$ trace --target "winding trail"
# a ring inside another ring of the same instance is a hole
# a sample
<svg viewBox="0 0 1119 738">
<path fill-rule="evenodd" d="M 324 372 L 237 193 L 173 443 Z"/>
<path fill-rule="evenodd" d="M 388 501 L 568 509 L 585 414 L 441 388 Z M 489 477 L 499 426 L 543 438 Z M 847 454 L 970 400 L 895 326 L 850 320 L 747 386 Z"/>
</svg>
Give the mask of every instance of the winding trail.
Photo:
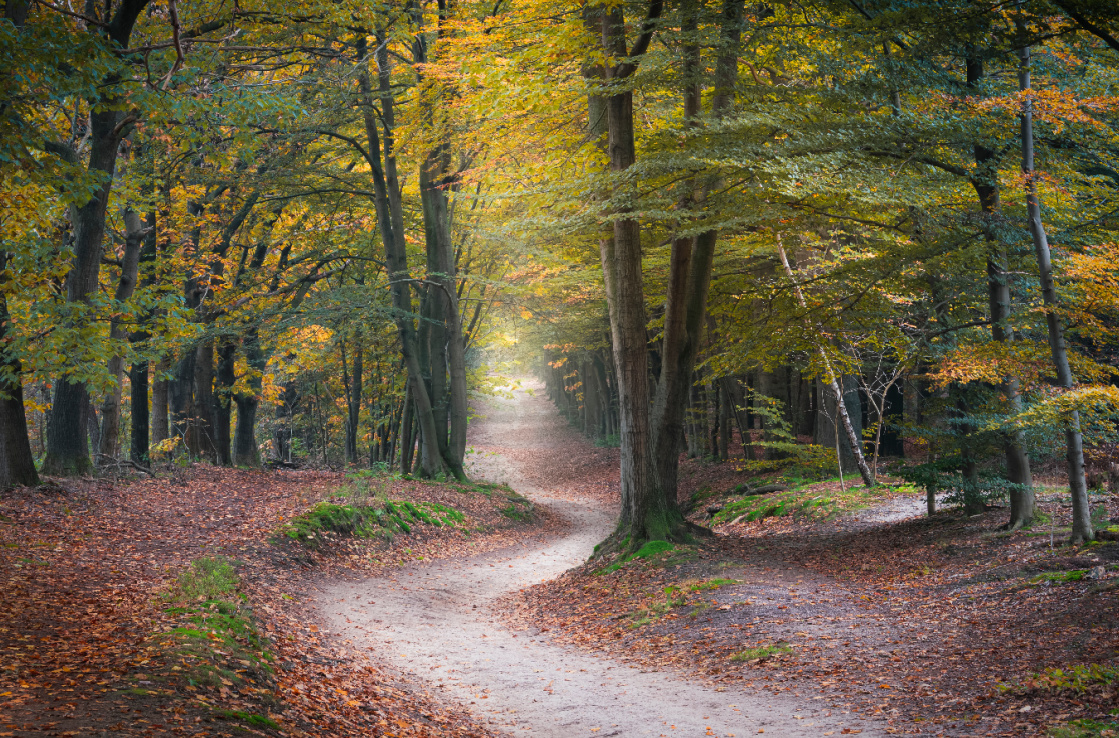
<svg viewBox="0 0 1119 738">
<path fill-rule="evenodd" d="M 449 699 L 461 702 L 492 728 L 513 735 L 550 736 L 743 736 L 761 733 L 789 738 L 840 734 L 845 728 L 865 736 L 883 734 L 877 724 L 827 709 L 809 699 L 727 688 L 719 692 L 671 670 L 650 672 L 550 641 L 546 634 L 511 630 L 495 617 L 492 608 L 495 599 L 559 574 L 585 560 L 612 528 L 617 506 L 582 497 L 563 477 L 534 485 L 521 458 L 557 453 L 556 435 L 570 432 L 549 402 L 519 390 L 512 401 L 492 401 L 473 435 L 476 452 L 471 476 L 512 484 L 515 490 L 564 517 L 569 524 L 561 535 L 547 540 L 534 539 L 478 557 L 401 567 L 393 576 L 333 584 L 318 601 L 333 630 L 360 650 L 370 649 L 402 671 L 409 672 Z"/>
</svg>

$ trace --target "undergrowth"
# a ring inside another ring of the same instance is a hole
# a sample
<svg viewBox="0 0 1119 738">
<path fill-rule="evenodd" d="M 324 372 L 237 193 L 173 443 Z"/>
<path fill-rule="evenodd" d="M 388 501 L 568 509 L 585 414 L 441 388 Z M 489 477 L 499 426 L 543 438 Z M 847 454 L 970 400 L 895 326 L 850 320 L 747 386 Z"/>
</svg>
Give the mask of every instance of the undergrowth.
<svg viewBox="0 0 1119 738">
<path fill-rule="evenodd" d="M 610 574 L 617 571 L 630 562 L 640 560 L 646 561 L 655 566 L 666 566 L 677 563 L 689 557 L 690 553 L 688 549 L 665 540 L 651 540 L 644 543 L 637 551 L 627 554 L 620 555 L 614 562 L 594 572 L 598 575 Z M 629 538 L 622 542 L 621 548 L 625 551 Z"/>
<path fill-rule="evenodd" d="M 845 492 L 833 489 L 822 489 L 814 485 L 804 489 L 798 489 L 761 495 L 745 495 L 725 501 L 723 509 L 713 515 L 712 524 L 721 524 L 735 521 L 750 522 L 770 517 L 792 516 L 797 519 L 828 520 L 842 513 L 866 507 L 877 498 L 862 486 L 851 486 Z"/>
<path fill-rule="evenodd" d="M 1096 664 L 1078 664 L 1063 668 L 1051 667 L 1031 676 L 1018 687 L 1004 687 L 1004 689 L 1013 689 L 1017 691 L 1027 691 L 1032 690 L 1086 692 L 1098 687 L 1108 687 L 1119 683 L 1119 667 Z"/>
<path fill-rule="evenodd" d="M 789 644 L 782 642 L 775 643 L 746 649 L 731 655 L 730 660 L 738 662 L 754 662 L 763 660 L 785 654 L 790 654 L 794 651 Z"/>
<path fill-rule="evenodd" d="M 216 688 L 236 687 L 269 694 L 270 690 L 260 686 L 270 681 L 272 657 L 266 641 L 258 631 L 244 595 L 238 591 L 238 579 L 232 563 L 223 557 L 204 557 L 195 561 L 181 574 L 164 595 L 165 612 L 176 617 L 179 624 L 168 631 L 154 635 L 153 639 L 174 663 L 170 670 L 186 680 L 189 686 Z"/>
<path fill-rule="evenodd" d="M 715 590 L 723 586 L 739 583 L 741 580 L 718 578 L 704 580 L 690 580 L 668 586 L 650 595 L 651 603 L 626 615 L 631 619 L 630 628 L 637 628 L 652 622 L 677 607 L 690 606 L 694 609 L 689 615 L 695 616 L 710 607 L 710 603 L 702 600 L 693 600 L 688 595 Z"/>
<path fill-rule="evenodd" d="M 1049 729 L 1048 734 L 1051 738 L 1119 738 L 1119 722 L 1103 722 L 1087 719 L 1082 719 Z"/>
<path fill-rule="evenodd" d="M 295 540 L 309 548 L 318 549 L 331 538 L 343 536 L 361 538 L 382 537 L 390 541 L 396 533 L 411 533 L 413 525 L 422 524 L 437 527 L 453 527 L 466 519 L 463 513 L 451 507 L 431 502 L 414 502 L 384 499 L 365 504 L 340 504 L 329 501 L 320 502 L 306 512 L 292 519 L 280 528 L 279 535 Z"/>
</svg>

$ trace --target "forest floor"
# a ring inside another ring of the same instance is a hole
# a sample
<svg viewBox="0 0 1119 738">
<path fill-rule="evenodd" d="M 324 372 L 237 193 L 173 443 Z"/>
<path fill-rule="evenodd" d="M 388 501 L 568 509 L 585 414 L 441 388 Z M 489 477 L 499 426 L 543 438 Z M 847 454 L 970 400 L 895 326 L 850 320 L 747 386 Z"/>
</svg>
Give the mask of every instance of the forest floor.
<svg viewBox="0 0 1119 738">
<path fill-rule="evenodd" d="M 596 559 L 506 599 L 506 615 L 512 626 L 548 632 L 552 639 L 649 669 L 670 669 L 719 688 L 813 700 L 825 713 L 873 721 L 869 732 L 905 735 L 1119 737 L 1119 544 L 1066 545 L 1070 515 L 1067 490 L 1043 485 L 1039 492 L 1040 522 L 1028 530 L 1001 531 L 1007 511 L 998 507 L 970 518 L 957 509 L 943 509 L 929 518 L 924 495 L 887 485 L 870 494 L 859 482 L 808 484 L 768 495 L 747 496 L 738 485 L 771 482 L 746 478 L 732 464 L 686 460 L 681 469 L 681 503 L 695 508 L 691 520 L 713 528 L 716 537 L 693 546 L 649 547 L 633 557 Z M 1119 498 L 1093 493 L 1092 507 L 1119 523 Z M 817 735 L 851 734 L 857 726 L 838 731 L 818 730 Z"/>
<path fill-rule="evenodd" d="M 472 427 L 471 477 L 492 482 L 458 485 L 322 472 L 254 472 L 194 466 L 154 480 L 86 480 L 0 494 L 0 735 L 275 735 L 309 736 L 676 735 L 1039 735 L 1079 720 L 1064 736 L 1113 736 L 1119 678 L 1118 547 L 1112 543 L 1073 548 L 1061 544 L 1064 501 L 1051 491 L 1041 497 L 1048 524 L 1010 534 L 999 531 L 1003 509 L 970 518 L 950 509 L 925 518 L 923 498 L 891 487 L 872 495 L 831 481 L 762 497 L 743 497 L 735 464 L 685 461 L 681 495 L 697 502 L 693 520 L 713 526 L 716 536 L 693 546 L 651 548 L 630 561 L 586 559 L 611 528 L 617 509 L 617 450 L 595 447 L 567 426 L 545 399 L 520 391 L 515 402 L 490 401 Z M 351 506 L 381 511 L 352 537 L 336 513 Z M 199 586 L 219 577 L 226 561 L 237 579 L 223 590 Z M 1096 500 L 1119 516 L 1119 499 Z"/>
<path fill-rule="evenodd" d="M 512 544 L 537 527 L 514 513 L 528 502 L 498 486 L 442 484 L 388 478 L 358 479 L 328 472 L 227 470 L 195 464 L 153 480 L 53 480 L 38 488 L 0 491 L 0 736 L 239 735 L 345 736 L 486 736 L 466 709 L 431 697 L 395 672 L 383 670 L 380 654 L 358 653 L 330 635 L 315 618 L 310 594 L 316 581 L 334 579 L 357 569 L 366 577 L 441 556 L 461 557 Z M 393 501 L 397 514 L 364 538 L 334 535 L 305 513 L 323 502 L 341 507 Z M 463 514 L 461 520 L 449 519 L 451 507 Z"/>
</svg>

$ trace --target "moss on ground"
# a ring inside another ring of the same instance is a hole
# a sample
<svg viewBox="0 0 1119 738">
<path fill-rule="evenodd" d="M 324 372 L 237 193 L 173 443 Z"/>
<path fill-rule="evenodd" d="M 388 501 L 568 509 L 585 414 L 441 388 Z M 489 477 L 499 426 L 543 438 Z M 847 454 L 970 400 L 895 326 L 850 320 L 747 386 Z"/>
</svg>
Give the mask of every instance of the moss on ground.
<svg viewBox="0 0 1119 738">
<path fill-rule="evenodd" d="M 164 596 L 166 612 L 177 617 L 180 624 L 166 632 L 156 634 L 153 638 L 176 664 L 172 670 L 179 672 L 191 686 L 219 687 L 261 683 L 269 677 L 273 658 L 268 649 L 268 644 L 256 627 L 251 611 L 245 603 L 246 597 L 238 591 L 238 580 L 232 562 L 222 557 L 205 557 L 195 561 L 182 573 Z"/>
<path fill-rule="evenodd" d="M 730 658 L 732 661 L 743 662 L 758 661 L 785 654 L 790 654 L 794 651 L 789 644 L 782 642 L 775 643 L 746 649 L 733 654 Z"/>
<path fill-rule="evenodd" d="M 321 502 L 306 512 L 290 520 L 278 530 L 278 534 L 298 542 L 309 548 L 318 549 L 332 537 L 347 537 L 366 538 L 383 537 L 390 540 L 395 533 L 411 533 L 412 525 L 421 524 L 437 527 L 452 527 L 465 521 L 463 513 L 451 507 L 431 502 L 414 502 L 395 500 L 380 500 L 372 504 L 356 505 Z"/>
<path fill-rule="evenodd" d="M 735 521 L 750 522 L 770 517 L 792 516 L 797 519 L 827 520 L 844 513 L 867 507 L 877 499 L 873 491 L 860 486 L 853 485 L 844 491 L 822 487 L 816 484 L 803 488 L 761 495 L 739 495 L 726 500 L 722 509 L 713 515 L 712 523 L 717 525 Z"/>
</svg>

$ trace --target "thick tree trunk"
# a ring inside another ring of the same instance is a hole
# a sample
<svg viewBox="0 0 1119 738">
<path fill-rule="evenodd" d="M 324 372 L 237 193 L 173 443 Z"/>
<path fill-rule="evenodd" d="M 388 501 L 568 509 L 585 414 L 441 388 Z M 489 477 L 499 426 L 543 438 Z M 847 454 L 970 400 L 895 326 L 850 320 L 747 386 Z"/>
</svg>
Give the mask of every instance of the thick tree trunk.
<svg viewBox="0 0 1119 738">
<path fill-rule="evenodd" d="M 193 456 L 215 462 L 218 457 L 216 430 L 217 423 L 214 411 L 214 346 L 213 339 L 202 339 L 194 351 L 195 357 L 193 378 L 193 404 L 194 434 L 187 437 L 193 440 L 193 445 L 189 447 Z"/>
<path fill-rule="evenodd" d="M 0 284 L 0 489 L 17 485 L 32 486 L 40 484 L 30 446 L 23 396 L 22 377 L 22 366 L 18 357 L 11 353 L 9 347 L 12 339 L 8 334 L 10 318 L 7 302 L 7 285 Z M 0 279 L 7 279 L 3 276 L 8 266 L 8 253 L 0 250 Z"/>
<path fill-rule="evenodd" d="M 1074 386 L 1063 330 L 1057 310 L 1058 302 L 1052 271 L 1050 250 L 1041 214 L 1034 169 L 1034 140 L 1032 124 L 1032 102 L 1027 96 L 1020 115 L 1022 162 L 1022 169 L 1027 185 L 1027 216 L 1039 269 L 1040 284 L 1046 311 L 1049 343 L 1059 385 L 1067 390 Z M 1083 442 L 1078 411 L 1072 410 L 1064 419 L 1067 451 L 1066 460 L 1072 507 L 1072 523 L 1071 542 L 1076 543 L 1093 540 L 1095 536 L 1091 521 L 1085 474 Z M 1031 89 L 1030 72 L 1030 46 L 1020 48 L 1019 90 L 1026 93 Z M 1024 22 L 1020 17 L 1016 19 L 1020 33 L 1025 34 Z"/>
<path fill-rule="evenodd" d="M 89 302 L 91 295 L 97 290 L 107 209 L 112 187 L 120 142 L 132 129 L 135 118 L 124 110 L 125 101 L 117 100 L 110 93 L 89 116 L 89 172 L 101 183 L 86 202 L 72 209 L 74 261 L 66 280 L 67 302 Z M 44 473 L 62 476 L 82 475 L 92 470 L 85 433 L 86 410 L 89 400 L 85 382 L 72 380 L 72 372 L 63 369 L 55 383 L 52 408 L 47 434 L 47 453 L 43 463 Z M 121 3 L 116 13 L 102 31 L 122 48 L 127 48 L 134 23 L 147 4 L 147 0 Z M 111 90 L 118 80 L 114 77 L 106 80 L 103 89 Z"/>
<path fill-rule="evenodd" d="M 150 415 L 149 408 L 149 367 L 148 362 L 131 364 L 129 375 L 131 392 L 130 409 L 130 457 L 132 461 L 142 465 L 147 465 L 149 460 Z"/>
<path fill-rule="evenodd" d="M 464 465 L 468 412 L 465 355 L 458 298 L 455 281 L 453 251 L 450 229 L 450 217 L 445 187 L 450 184 L 439 168 L 447 167 L 446 158 L 432 154 L 421 170 L 420 179 L 425 231 L 427 238 L 429 280 L 434 281 L 432 306 L 439 309 L 432 333 L 433 346 L 432 355 L 433 399 L 445 397 L 445 390 L 441 387 L 436 391 L 435 374 L 446 371 L 449 393 L 445 402 L 440 401 L 441 413 L 436 415 L 436 426 L 441 435 L 444 428 L 450 428 L 443 451 L 445 463 L 457 479 L 466 479 Z"/>
<path fill-rule="evenodd" d="M 664 508 L 673 516 L 677 515 L 677 499 L 679 452 L 693 371 L 705 318 L 717 232 L 707 231 L 695 237 L 676 237 L 672 242 L 668 285 L 666 295 L 664 341 L 662 349 L 662 368 L 652 411 L 653 457 L 655 464 L 655 480 Z M 715 83 L 712 111 L 715 118 L 724 117 L 733 105 L 743 5 L 743 0 L 726 0 L 723 7 L 721 46 L 716 60 Z M 691 45 L 684 50 L 684 75 L 686 82 L 684 101 L 684 118 L 694 121 L 700 112 L 700 60 L 698 46 Z M 683 211 L 701 206 L 710 183 L 698 187 L 692 182 L 692 192 L 681 202 Z M 698 9 L 696 3 L 689 3 L 685 10 L 685 27 L 694 31 Z M 700 435 L 693 433 L 693 440 L 698 441 Z"/>
<path fill-rule="evenodd" d="M 643 286 L 640 224 L 624 208 L 615 213 L 612 239 L 601 240 L 600 255 L 612 321 L 612 344 L 618 387 L 621 440 L 620 467 L 622 507 L 618 533 L 627 534 L 631 545 L 639 545 L 641 541 L 669 538 L 680 514 L 656 484 L 651 456 L 653 446 L 650 427 L 647 336 Z M 611 170 L 618 172 L 629 169 L 636 161 L 633 122 L 633 98 L 631 90 L 622 90 L 607 97 L 607 148 Z M 622 9 L 618 6 L 603 11 L 601 26 L 603 51 L 617 59 L 633 58 L 626 47 Z M 622 86 L 637 67 L 630 61 L 606 69 L 607 80 Z M 645 32 L 634 49 L 643 53 L 652 34 L 647 22 Z M 650 18 L 660 15 L 660 4 L 654 1 L 650 6 Z"/>
<path fill-rule="evenodd" d="M 255 434 L 255 429 L 263 383 L 263 375 L 267 368 L 267 361 L 261 345 L 258 330 L 254 327 L 247 332 L 242 342 L 250 372 L 248 380 L 250 392 L 237 394 L 233 396 L 237 407 L 237 421 L 234 435 L 232 454 L 234 464 L 238 466 L 259 467 L 261 463 L 260 453 Z"/>
<path fill-rule="evenodd" d="M 403 406 L 403 415 L 401 423 L 400 440 L 399 446 L 400 450 L 400 471 L 405 474 L 410 473 L 412 466 L 412 454 L 414 446 L 413 423 L 413 412 L 410 387 L 406 385 Z"/>
<path fill-rule="evenodd" d="M 168 388 L 169 413 L 174 435 L 182 439 L 186 450 L 189 454 L 195 443 L 191 437 L 195 432 L 193 388 L 196 352 L 189 348 L 184 351 L 175 364 L 173 374 L 169 381 Z"/>
</svg>

